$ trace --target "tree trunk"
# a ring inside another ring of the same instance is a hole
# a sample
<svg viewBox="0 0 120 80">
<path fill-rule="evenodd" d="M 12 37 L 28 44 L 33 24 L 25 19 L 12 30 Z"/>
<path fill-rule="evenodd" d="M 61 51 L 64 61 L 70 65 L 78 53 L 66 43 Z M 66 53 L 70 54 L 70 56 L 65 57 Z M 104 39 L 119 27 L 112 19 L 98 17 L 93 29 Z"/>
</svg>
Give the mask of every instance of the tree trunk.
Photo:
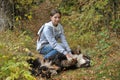
<svg viewBox="0 0 120 80">
<path fill-rule="evenodd" d="M 14 28 L 12 27 L 13 25 L 13 15 L 14 9 L 12 0 L 0 0 L 0 31 L 2 31 L 9 28 L 10 29 Z"/>
</svg>

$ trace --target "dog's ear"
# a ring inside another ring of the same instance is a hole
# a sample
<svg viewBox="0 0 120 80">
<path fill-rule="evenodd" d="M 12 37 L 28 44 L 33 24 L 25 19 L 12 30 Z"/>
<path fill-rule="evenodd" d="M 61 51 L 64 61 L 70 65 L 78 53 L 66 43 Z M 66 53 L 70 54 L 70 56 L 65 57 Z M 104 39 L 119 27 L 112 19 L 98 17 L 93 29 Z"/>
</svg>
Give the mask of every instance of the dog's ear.
<svg viewBox="0 0 120 80">
<path fill-rule="evenodd" d="M 81 50 L 80 45 L 78 45 L 76 51 L 77 54 L 81 54 Z"/>
<path fill-rule="evenodd" d="M 73 55 L 74 54 L 81 54 L 81 49 L 79 44 L 76 49 L 74 49 L 71 51 Z"/>
</svg>

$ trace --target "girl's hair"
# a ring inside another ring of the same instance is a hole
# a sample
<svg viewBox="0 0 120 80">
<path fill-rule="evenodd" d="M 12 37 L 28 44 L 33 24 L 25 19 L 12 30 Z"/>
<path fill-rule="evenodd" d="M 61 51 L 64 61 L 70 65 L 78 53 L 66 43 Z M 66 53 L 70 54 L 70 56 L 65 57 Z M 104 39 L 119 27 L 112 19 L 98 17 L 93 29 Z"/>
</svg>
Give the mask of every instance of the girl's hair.
<svg viewBox="0 0 120 80">
<path fill-rule="evenodd" d="M 50 16 L 53 16 L 57 13 L 59 13 L 61 17 L 61 14 L 60 10 L 57 9 L 53 9 L 50 14 Z"/>
</svg>

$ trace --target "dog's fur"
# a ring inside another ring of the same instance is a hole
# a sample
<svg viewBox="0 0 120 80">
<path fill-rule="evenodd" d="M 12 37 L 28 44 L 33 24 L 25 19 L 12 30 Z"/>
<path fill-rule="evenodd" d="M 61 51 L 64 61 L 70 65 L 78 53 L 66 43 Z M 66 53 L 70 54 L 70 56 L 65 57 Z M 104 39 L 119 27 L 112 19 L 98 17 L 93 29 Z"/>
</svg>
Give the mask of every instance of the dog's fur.
<svg viewBox="0 0 120 80">
<path fill-rule="evenodd" d="M 56 75 L 57 73 L 58 67 L 57 67 L 53 65 L 51 65 L 51 62 L 45 61 L 40 61 L 40 59 L 38 58 L 35 59 L 31 58 L 27 60 L 28 64 L 30 64 L 31 69 L 30 70 L 31 74 L 37 77 L 37 76 L 41 76 L 42 78 L 46 78 L 47 79 L 51 77 L 51 75 Z"/>
<path fill-rule="evenodd" d="M 55 75 L 59 72 L 62 72 L 60 71 L 67 69 L 65 70 L 70 69 L 74 69 L 84 67 L 90 67 L 90 57 L 87 56 L 78 52 L 80 52 L 79 50 L 76 55 L 75 53 L 77 53 L 73 51 L 72 50 L 73 56 L 74 59 L 70 60 L 67 60 L 66 56 L 64 54 L 58 53 L 52 56 L 45 60 L 41 61 L 40 60 L 39 58 L 34 59 L 30 59 L 26 61 L 30 64 L 31 70 L 30 68 L 31 73 L 35 76 L 39 76 L 47 78 L 49 78 L 52 76 L 50 75 Z"/>
<path fill-rule="evenodd" d="M 48 58 L 48 60 L 52 62 L 52 64 L 54 64 L 59 67 L 61 67 L 58 69 L 62 69 L 61 70 L 65 68 L 68 69 L 70 69 L 73 68 L 71 69 L 75 68 L 86 67 L 90 67 L 90 57 L 87 56 L 82 54 L 73 54 L 73 58 L 75 58 L 69 61 L 69 59 L 68 61 L 65 55 L 60 53 L 58 53 Z"/>
<path fill-rule="evenodd" d="M 40 68 L 41 64 L 40 60 L 39 59 L 39 58 L 34 59 L 32 58 L 31 58 L 27 60 L 28 64 L 30 64 L 31 69 L 30 70 L 31 74 L 35 76 L 39 75 L 37 74 L 37 70 Z"/>
</svg>

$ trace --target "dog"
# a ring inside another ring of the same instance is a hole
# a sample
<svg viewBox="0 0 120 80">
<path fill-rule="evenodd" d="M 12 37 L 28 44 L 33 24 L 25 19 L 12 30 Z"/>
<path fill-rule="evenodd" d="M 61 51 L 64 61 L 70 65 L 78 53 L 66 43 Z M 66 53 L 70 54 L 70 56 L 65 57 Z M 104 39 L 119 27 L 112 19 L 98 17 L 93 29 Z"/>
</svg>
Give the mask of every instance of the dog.
<svg viewBox="0 0 120 80">
<path fill-rule="evenodd" d="M 31 69 L 30 70 L 32 74 L 32 75 L 37 76 L 41 76 L 43 78 L 47 78 L 45 79 L 51 78 L 52 75 L 55 75 L 59 73 L 64 70 L 73 69 L 81 68 L 86 67 L 84 68 L 90 67 L 90 57 L 81 53 L 81 50 L 80 52 L 77 48 L 77 50 L 71 51 L 73 55 L 72 54 L 73 59 L 71 60 L 67 60 L 66 56 L 64 54 L 60 53 L 54 54 L 56 55 L 51 56 L 47 59 L 41 60 L 39 58 L 33 59 L 32 58 L 26 61 L 30 64 Z"/>
<path fill-rule="evenodd" d="M 76 54 L 72 56 L 74 57 L 72 58 L 76 58 L 77 60 L 77 62 L 76 67 L 79 68 L 86 67 L 84 68 L 89 67 L 90 67 L 90 57 L 86 55 L 82 54 Z"/>
<path fill-rule="evenodd" d="M 59 67 L 58 71 L 60 72 L 61 70 L 66 69 L 66 70 L 69 69 L 73 69 L 85 67 L 86 69 L 86 67 L 90 67 L 90 57 L 85 55 L 81 53 L 82 54 L 74 54 L 72 55 L 73 59 L 71 60 L 67 60 L 66 56 L 64 54 L 58 53 L 52 56 L 47 59 L 48 60 L 52 63 L 50 64 L 53 65 L 53 64 Z"/>
</svg>

